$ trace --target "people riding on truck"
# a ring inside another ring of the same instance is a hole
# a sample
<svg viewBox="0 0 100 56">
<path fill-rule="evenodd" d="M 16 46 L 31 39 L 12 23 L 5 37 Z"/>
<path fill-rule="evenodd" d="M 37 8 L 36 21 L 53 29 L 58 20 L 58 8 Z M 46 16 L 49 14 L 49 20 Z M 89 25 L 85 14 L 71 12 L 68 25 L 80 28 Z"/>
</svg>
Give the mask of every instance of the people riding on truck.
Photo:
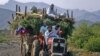
<svg viewBox="0 0 100 56">
<path fill-rule="evenodd" d="M 48 26 L 47 32 L 46 30 L 44 37 L 45 37 L 46 45 L 47 43 L 47 39 L 50 38 L 58 38 L 60 36 L 57 35 L 58 27 L 55 28 L 55 30 L 52 30 L 52 26 Z"/>
<path fill-rule="evenodd" d="M 58 33 L 60 30 L 60 26 L 58 25 L 56 25 L 53 31 L 54 34 L 58 35 Z"/>
<path fill-rule="evenodd" d="M 47 23 L 48 22 L 44 21 L 42 26 L 40 28 L 40 33 L 44 36 L 45 33 L 47 29 L 48 28 Z"/>
<path fill-rule="evenodd" d="M 50 36 L 50 35 L 52 32 L 52 27 L 50 26 L 48 26 L 48 28 L 45 33 L 44 36 L 46 44 L 47 46 L 47 40 Z"/>
</svg>

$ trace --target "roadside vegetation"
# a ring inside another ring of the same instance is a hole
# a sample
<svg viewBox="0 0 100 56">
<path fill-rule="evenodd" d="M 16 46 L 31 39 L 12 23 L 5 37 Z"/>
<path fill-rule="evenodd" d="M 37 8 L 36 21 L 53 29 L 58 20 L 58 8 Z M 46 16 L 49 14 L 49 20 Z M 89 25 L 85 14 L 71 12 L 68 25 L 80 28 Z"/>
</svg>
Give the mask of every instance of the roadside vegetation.
<svg viewBox="0 0 100 56">
<path fill-rule="evenodd" d="M 81 55 L 90 56 L 96 56 L 100 55 L 100 23 L 95 23 L 92 25 L 88 25 L 88 24 L 84 22 L 85 23 L 83 23 L 79 26 L 75 28 L 73 32 L 71 37 L 68 39 L 68 44 L 71 52 L 72 50 L 73 54 L 78 53 L 80 54 L 75 56 L 83 56 Z M 94 54 L 95 53 L 97 54 Z"/>
<path fill-rule="evenodd" d="M 0 43 L 8 41 L 8 37 L 4 32 L 3 34 L 0 30 Z"/>
</svg>

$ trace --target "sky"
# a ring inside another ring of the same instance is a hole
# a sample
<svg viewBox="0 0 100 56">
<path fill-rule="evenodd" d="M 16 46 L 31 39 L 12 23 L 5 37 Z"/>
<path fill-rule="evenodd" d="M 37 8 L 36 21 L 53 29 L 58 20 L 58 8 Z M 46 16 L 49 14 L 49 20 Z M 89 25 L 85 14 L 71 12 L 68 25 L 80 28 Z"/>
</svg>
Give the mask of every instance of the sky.
<svg viewBox="0 0 100 56">
<path fill-rule="evenodd" d="M 79 9 L 84 10 L 84 9 L 89 11 L 93 11 L 100 10 L 100 0 L 16 0 L 16 1 L 24 3 L 31 2 L 44 2 L 48 4 L 52 4 L 53 3 L 58 6 L 66 9 Z M 8 2 L 10 0 L 0 0 L 0 4 L 4 4 Z"/>
</svg>

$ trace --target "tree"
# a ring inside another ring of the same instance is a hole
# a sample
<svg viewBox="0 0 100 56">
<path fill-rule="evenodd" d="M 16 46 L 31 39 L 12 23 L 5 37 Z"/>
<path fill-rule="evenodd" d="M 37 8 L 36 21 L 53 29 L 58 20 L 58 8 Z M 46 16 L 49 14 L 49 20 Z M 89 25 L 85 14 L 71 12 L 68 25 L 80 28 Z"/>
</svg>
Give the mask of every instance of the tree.
<svg viewBox="0 0 100 56">
<path fill-rule="evenodd" d="M 84 23 L 82 24 L 74 30 L 74 31 L 71 38 L 71 42 L 75 44 L 77 47 L 85 49 L 89 51 L 93 51 L 100 52 L 100 30 L 99 32 L 100 28 L 100 23 L 96 23 L 91 26 L 86 23 Z"/>
<path fill-rule="evenodd" d="M 90 35 L 91 36 L 92 35 L 91 30 L 91 29 L 87 23 L 82 23 L 79 27 L 75 29 L 72 35 L 72 40 L 70 41 L 74 42 L 77 47 L 82 48 L 83 48 L 84 45 L 87 41 Z"/>
</svg>

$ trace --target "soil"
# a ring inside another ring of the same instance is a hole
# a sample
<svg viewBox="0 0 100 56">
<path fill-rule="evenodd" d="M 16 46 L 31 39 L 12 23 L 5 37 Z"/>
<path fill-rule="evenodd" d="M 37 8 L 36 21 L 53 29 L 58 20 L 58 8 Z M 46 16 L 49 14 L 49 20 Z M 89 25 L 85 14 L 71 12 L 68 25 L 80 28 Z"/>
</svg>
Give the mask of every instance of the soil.
<svg viewBox="0 0 100 56">
<path fill-rule="evenodd" d="M 0 56 L 21 56 L 20 53 L 20 44 L 16 42 L 7 42 L 5 43 L 0 43 Z"/>
</svg>

